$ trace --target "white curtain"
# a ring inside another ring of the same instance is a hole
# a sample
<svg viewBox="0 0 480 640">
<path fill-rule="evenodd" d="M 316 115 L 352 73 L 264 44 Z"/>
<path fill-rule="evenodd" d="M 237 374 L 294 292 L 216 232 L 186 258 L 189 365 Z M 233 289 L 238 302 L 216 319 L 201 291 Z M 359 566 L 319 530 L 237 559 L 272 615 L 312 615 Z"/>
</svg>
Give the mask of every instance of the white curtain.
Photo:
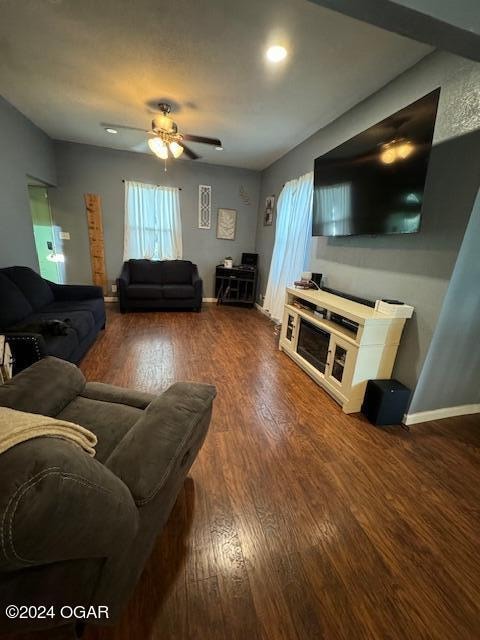
<svg viewBox="0 0 480 640">
<path fill-rule="evenodd" d="M 299 178 L 286 183 L 278 199 L 275 241 L 264 304 L 264 308 L 275 322 L 281 323 L 283 316 L 283 309 L 285 302 L 285 289 L 300 277 L 305 268 L 307 262 L 312 232 L 313 171 Z"/>
<path fill-rule="evenodd" d="M 170 187 L 159 186 L 137 182 L 125 181 L 125 216 L 124 239 L 124 261 L 132 258 L 163 259 L 182 259 L 182 234 L 179 197 L 179 189 Z"/>
</svg>

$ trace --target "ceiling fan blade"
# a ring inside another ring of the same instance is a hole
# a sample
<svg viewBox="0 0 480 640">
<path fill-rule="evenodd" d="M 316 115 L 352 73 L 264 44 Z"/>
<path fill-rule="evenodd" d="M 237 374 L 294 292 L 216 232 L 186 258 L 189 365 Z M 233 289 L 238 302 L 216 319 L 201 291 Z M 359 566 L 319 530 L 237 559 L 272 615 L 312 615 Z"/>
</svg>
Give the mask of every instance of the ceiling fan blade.
<svg viewBox="0 0 480 640">
<path fill-rule="evenodd" d="M 146 153 L 149 153 L 150 151 L 149 147 L 146 140 L 144 140 L 138 144 L 134 145 L 129 149 L 136 152 Z"/>
<path fill-rule="evenodd" d="M 183 147 L 185 153 L 190 159 L 195 160 L 200 158 L 201 157 L 194 152 L 187 146 L 182 142 L 180 141 L 177 143 L 182 147 Z"/>
<path fill-rule="evenodd" d="M 188 134 L 183 134 L 183 139 L 188 141 L 206 144 L 218 147 L 221 147 L 222 145 L 221 141 L 218 139 Z"/>
<path fill-rule="evenodd" d="M 118 124 L 110 123 L 101 123 L 102 127 L 106 128 L 106 127 L 114 129 L 122 129 L 126 130 L 139 131 L 145 133 L 150 131 L 145 129 L 131 126 Z"/>
</svg>

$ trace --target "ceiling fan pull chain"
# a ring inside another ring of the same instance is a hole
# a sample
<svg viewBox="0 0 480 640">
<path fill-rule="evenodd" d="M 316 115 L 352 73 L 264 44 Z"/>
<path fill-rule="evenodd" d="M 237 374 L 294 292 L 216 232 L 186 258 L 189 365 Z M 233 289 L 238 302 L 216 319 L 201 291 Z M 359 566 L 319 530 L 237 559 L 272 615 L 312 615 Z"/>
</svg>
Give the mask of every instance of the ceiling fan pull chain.
<svg viewBox="0 0 480 640">
<path fill-rule="evenodd" d="M 167 160 L 165 157 L 164 163 L 165 167 L 164 165 L 164 172 L 167 172 Z"/>
</svg>

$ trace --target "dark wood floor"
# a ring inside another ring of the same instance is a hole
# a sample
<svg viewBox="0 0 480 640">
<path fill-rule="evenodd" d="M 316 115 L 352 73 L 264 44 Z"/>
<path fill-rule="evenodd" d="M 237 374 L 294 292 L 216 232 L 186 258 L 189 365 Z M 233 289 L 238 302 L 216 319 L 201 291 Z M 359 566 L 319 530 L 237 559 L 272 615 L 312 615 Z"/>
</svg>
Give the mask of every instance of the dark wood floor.
<svg viewBox="0 0 480 640">
<path fill-rule="evenodd" d="M 207 305 L 202 313 L 110 314 L 108 328 L 81 365 L 89 379 L 160 392 L 178 379 L 214 383 L 218 390 L 210 433 L 122 620 L 112 629 L 87 631 L 87 640 L 296 640 L 417 639 L 473 640 L 480 637 L 480 416 L 457 418 L 415 426 L 409 434 L 400 427 L 381 429 L 371 426 L 361 415 L 345 416 L 337 405 L 278 349 L 272 324 L 257 311 Z"/>
<path fill-rule="evenodd" d="M 415 426 L 409 434 L 399 426 L 385 430 L 372 427 L 362 416 L 344 416 L 339 407 L 278 349 L 272 324 L 257 311 L 207 305 L 202 313 L 111 314 L 107 330 L 81 366 L 88 378 L 159 392 L 177 380 L 205 381 L 217 385 L 218 393 L 210 433 L 123 619 L 113 630 L 88 632 L 88 640 L 128 640 L 299 639 L 469 639 L 480 638 L 480 416 L 461 418 Z"/>
</svg>

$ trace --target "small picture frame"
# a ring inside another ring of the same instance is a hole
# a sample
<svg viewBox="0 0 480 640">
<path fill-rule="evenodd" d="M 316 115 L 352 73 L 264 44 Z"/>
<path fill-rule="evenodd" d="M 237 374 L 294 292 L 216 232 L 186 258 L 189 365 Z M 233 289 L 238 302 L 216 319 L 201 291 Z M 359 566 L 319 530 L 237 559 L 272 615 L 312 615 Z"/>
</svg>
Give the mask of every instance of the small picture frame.
<svg viewBox="0 0 480 640">
<path fill-rule="evenodd" d="M 217 229 L 217 239 L 230 240 L 235 240 L 236 230 L 236 223 L 237 211 L 232 209 L 218 208 Z"/>
<path fill-rule="evenodd" d="M 275 203 L 275 194 L 267 197 L 265 202 L 264 221 L 264 226 L 271 226 L 273 223 L 273 219 Z"/>
</svg>

